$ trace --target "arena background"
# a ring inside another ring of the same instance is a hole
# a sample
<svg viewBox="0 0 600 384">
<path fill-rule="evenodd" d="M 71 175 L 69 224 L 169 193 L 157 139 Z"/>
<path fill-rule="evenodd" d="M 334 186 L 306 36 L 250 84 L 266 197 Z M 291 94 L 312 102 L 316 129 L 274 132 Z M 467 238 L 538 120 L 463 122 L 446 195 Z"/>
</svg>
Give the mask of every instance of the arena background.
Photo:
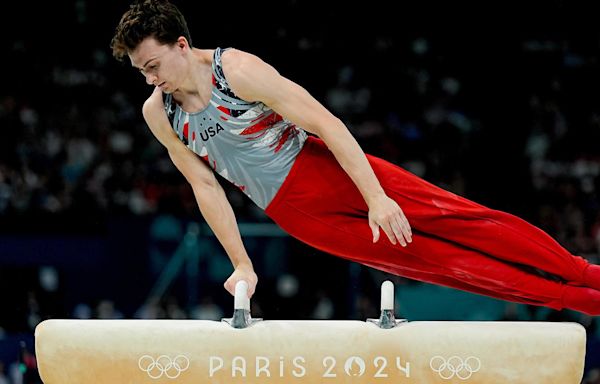
<svg viewBox="0 0 600 384">
<path fill-rule="evenodd" d="M 187 18 L 195 47 L 208 48 L 231 46 L 254 53 L 303 86 L 345 121 L 365 150 L 402 166 L 436 184 L 491 207 L 514 213 L 544 229 L 572 252 L 598 263 L 600 251 L 600 104 L 599 31 L 593 5 L 559 1 L 491 2 L 474 7 L 465 3 L 323 2 L 285 0 L 265 2 L 176 2 Z M 33 358 L 33 330 L 40 321 L 50 318 L 174 318 L 219 319 L 230 314 L 232 301 L 221 285 L 231 271 L 228 260 L 204 224 L 189 187 L 146 128 L 141 115 L 141 105 L 151 90 L 135 70 L 114 60 L 108 46 L 119 17 L 127 8 L 127 2 L 68 0 L 57 2 L 7 2 L 2 5 L 0 85 L 0 383 L 37 383 Z M 386 275 L 321 253 L 296 242 L 271 227 L 269 220 L 236 190 L 224 185 L 235 209 L 260 280 L 252 303 L 254 315 L 272 319 L 364 319 L 378 316 L 379 284 L 389 278 L 397 285 L 397 315 L 412 320 L 519 320 L 578 321 L 589 331 L 585 383 L 600 383 L 600 347 L 596 319 L 572 312 L 517 305 Z M 180 269 L 162 275 L 172 259 L 185 260 Z M 184 243 L 184 234 L 198 224 L 196 242 Z"/>
</svg>

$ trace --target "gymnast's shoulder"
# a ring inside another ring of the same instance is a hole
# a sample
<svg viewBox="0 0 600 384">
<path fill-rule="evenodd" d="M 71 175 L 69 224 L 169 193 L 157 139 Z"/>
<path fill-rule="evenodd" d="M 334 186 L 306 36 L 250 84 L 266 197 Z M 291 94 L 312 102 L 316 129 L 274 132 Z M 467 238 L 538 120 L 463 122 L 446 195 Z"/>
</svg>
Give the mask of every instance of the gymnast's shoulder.
<svg viewBox="0 0 600 384">
<path fill-rule="evenodd" d="M 142 109 L 144 120 L 151 131 L 162 144 L 169 147 L 169 143 L 176 139 L 176 136 L 168 119 L 164 106 L 162 91 L 157 86 L 153 92 L 144 103 Z"/>
</svg>

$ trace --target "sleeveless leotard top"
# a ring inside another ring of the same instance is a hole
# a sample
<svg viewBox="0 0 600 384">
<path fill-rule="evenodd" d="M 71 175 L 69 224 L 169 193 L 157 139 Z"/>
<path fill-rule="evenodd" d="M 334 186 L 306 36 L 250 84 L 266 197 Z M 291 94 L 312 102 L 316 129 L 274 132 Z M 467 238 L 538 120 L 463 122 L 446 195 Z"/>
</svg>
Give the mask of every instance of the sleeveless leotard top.
<svg viewBox="0 0 600 384">
<path fill-rule="evenodd" d="M 307 137 L 306 132 L 281 116 L 261 102 L 248 102 L 237 97 L 230 88 L 224 75 L 221 64 L 221 56 L 225 49 L 217 48 L 214 53 L 212 68 L 212 95 L 208 106 L 201 111 L 189 113 L 176 104 L 170 94 L 165 96 L 165 107 L 173 128 L 182 142 L 198 155 L 216 172 L 239 188 L 263 210 L 267 207 L 281 186 L 289 172 L 296 157 L 302 148 Z"/>
</svg>

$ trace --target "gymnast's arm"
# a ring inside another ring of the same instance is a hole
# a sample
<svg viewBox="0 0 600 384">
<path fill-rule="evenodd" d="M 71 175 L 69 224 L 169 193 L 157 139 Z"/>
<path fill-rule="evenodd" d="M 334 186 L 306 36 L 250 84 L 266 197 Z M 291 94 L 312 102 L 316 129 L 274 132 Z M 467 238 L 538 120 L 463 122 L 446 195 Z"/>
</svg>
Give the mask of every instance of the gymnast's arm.
<svg viewBox="0 0 600 384">
<path fill-rule="evenodd" d="M 179 140 L 171 126 L 164 109 L 161 91 L 157 88 L 144 104 L 143 113 L 146 122 L 155 137 L 167 148 L 170 158 L 192 187 L 197 203 L 202 214 L 226 252 L 234 267 L 234 272 L 224 285 L 227 290 L 233 295 L 237 281 L 245 279 L 248 283 L 248 292 L 250 297 L 254 293 L 258 278 L 254 272 L 252 263 L 243 244 L 233 210 L 222 188 L 211 169 Z"/>
<path fill-rule="evenodd" d="M 240 97 L 249 101 L 261 101 L 281 115 L 295 124 L 323 139 L 342 167 L 351 178 L 361 193 L 369 208 L 369 224 L 373 233 L 373 243 L 379 240 L 379 226 L 383 229 L 392 244 L 399 243 L 404 246 L 412 241 L 412 233 L 408 222 L 402 210 L 395 201 L 387 196 L 380 184 L 363 151 L 342 121 L 336 117 L 308 93 L 304 88 L 280 75 L 274 68 L 255 56 L 238 50 L 228 50 L 223 55 L 222 60 L 224 73 L 233 91 Z"/>
</svg>

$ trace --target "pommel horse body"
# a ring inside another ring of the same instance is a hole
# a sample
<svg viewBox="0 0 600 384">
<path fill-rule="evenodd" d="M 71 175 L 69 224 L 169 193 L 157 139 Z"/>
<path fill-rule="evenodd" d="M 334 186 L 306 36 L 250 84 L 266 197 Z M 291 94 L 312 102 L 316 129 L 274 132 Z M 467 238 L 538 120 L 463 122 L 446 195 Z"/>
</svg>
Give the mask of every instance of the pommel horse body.
<svg viewBox="0 0 600 384">
<path fill-rule="evenodd" d="M 118 384 L 168 383 L 179 384 L 220 383 L 462 383 L 488 384 L 511 383 L 580 384 L 583 374 L 586 339 L 585 328 L 575 323 L 513 322 L 458 322 L 401 321 L 393 318 L 393 286 L 386 282 L 382 290 L 382 316 L 376 321 L 256 321 L 249 316 L 249 303 L 242 283 L 236 289 L 234 317 L 221 322 L 197 320 L 46 320 L 38 326 L 35 333 L 39 372 L 45 384 Z"/>
</svg>

